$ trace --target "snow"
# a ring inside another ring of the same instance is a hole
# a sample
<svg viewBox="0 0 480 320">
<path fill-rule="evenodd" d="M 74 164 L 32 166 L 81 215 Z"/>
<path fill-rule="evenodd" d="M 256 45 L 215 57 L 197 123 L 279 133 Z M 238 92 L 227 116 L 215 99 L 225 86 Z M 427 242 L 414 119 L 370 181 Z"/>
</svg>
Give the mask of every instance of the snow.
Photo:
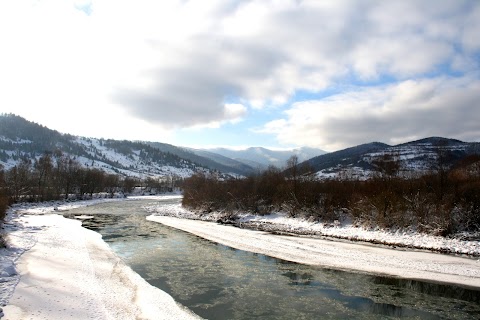
<svg viewBox="0 0 480 320">
<path fill-rule="evenodd" d="M 480 261 L 456 256 L 415 251 L 395 250 L 378 246 L 348 242 L 336 241 L 314 238 L 275 235 L 270 233 L 217 224 L 212 222 L 165 216 L 150 215 L 146 219 L 153 221 L 191 233 L 203 238 L 235 248 L 263 254 L 285 260 L 328 268 L 405 278 L 452 284 L 476 288 L 480 288 Z"/>
<path fill-rule="evenodd" d="M 362 227 L 353 225 L 347 222 L 324 223 L 303 218 L 293 218 L 284 213 L 274 213 L 262 216 L 238 213 L 236 214 L 238 218 L 237 224 L 247 228 L 249 224 L 254 225 L 257 229 L 261 229 L 295 235 L 304 235 L 318 237 L 327 237 L 344 240 L 373 243 L 378 244 L 409 249 L 417 249 L 471 256 L 476 257 L 480 256 L 480 241 L 475 241 L 463 240 L 459 238 L 447 238 L 419 233 L 412 229 L 407 229 L 391 231 L 379 228 L 375 229 L 369 229 Z M 225 217 L 224 213 L 216 212 L 199 215 L 182 207 L 181 204 L 172 204 L 170 205 L 152 206 L 144 208 L 153 215 L 165 215 L 179 218 L 194 219 L 199 219 L 209 221 L 217 221 Z"/>
<path fill-rule="evenodd" d="M 425 174 L 432 171 L 432 164 L 436 164 L 440 150 L 455 153 L 459 152 L 464 153 L 468 150 L 470 144 L 461 142 L 451 145 L 441 147 L 440 149 L 435 145 L 428 143 L 410 143 L 405 145 L 391 146 L 379 151 L 365 153 L 362 157 L 363 162 L 371 164 L 375 161 L 386 155 L 390 155 L 394 159 L 399 162 L 400 168 L 400 175 L 406 177 Z M 340 165 L 320 170 L 316 174 L 319 179 L 332 179 L 345 178 L 365 180 L 374 176 L 378 172 L 354 166 L 352 163 L 347 165 Z M 344 158 L 340 161 L 347 161 L 349 158 Z"/>
<path fill-rule="evenodd" d="M 162 165 L 155 162 L 147 164 L 139 157 L 141 150 L 131 150 L 131 153 L 127 155 L 117 152 L 113 149 L 108 147 L 98 139 L 94 138 L 76 137 L 75 142 L 81 146 L 91 156 L 70 155 L 79 163 L 84 167 L 99 169 L 109 174 L 119 174 L 144 179 L 148 177 L 157 178 L 176 176 L 177 177 L 186 178 L 191 176 L 196 172 L 189 167 L 189 161 L 185 160 L 181 161 L 185 167 L 177 167 L 166 165 Z M 0 164 L 7 170 L 12 168 L 19 163 L 11 157 L 17 152 L 15 151 L 5 151 L 9 157 L 6 161 L 0 160 Z M 32 143 L 26 140 L 13 141 L 0 136 L 0 140 L 9 141 L 16 144 Z M 197 167 L 196 170 L 202 170 L 209 171 L 206 168 Z M 35 156 L 38 159 L 40 155 Z M 67 151 L 66 155 L 69 155 Z M 97 160 L 92 159 L 97 158 Z"/>
<path fill-rule="evenodd" d="M 193 319 L 198 317 L 179 305 L 166 293 L 150 285 L 130 268 L 111 250 L 98 233 L 83 228 L 80 221 L 67 219 L 53 212 L 60 210 L 97 203 L 104 200 L 59 205 L 50 203 L 38 207 L 18 206 L 9 212 L 9 220 L 6 225 L 9 248 L 0 252 L 0 297 L 6 319 L 171 319 Z M 115 201 L 127 201 L 121 199 Z"/>
<path fill-rule="evenodd" d="M 101 143 L 99 139 L 91 138 L 77 137 L 76 142 L 84 146 L 88 153 L 92 156 L 96 155 L 117 163 L 123 167 L 129 169 L 122 169 L 114 168 L 110 165 L 104 162 L 96 160 L 92 162 L 92 160 L 85 157 L 78 157 L 77 160 L 84 166 L 88 166 L 100 169 L 108 173 L 114 174 L 118 171 L 127 176 L 132 176 L 143 179 L 147 177 L 155 177 L 176 176 L 184 178 L 191 177 L 195 172 L 189 168 L 181 168 L 164 165 L 158 165 L 157 163 L 147 164 L 142 161 L 139 156 L 141 150 L 132 150 L 132 154 L 126 155 L 117 152 Z"/>
<path fill-rule="evenodd" d="M 221 213 L 204 214 L 200 217 L 177 204 L 166 206 L 145 208 L 153 214 L 146 219 L 165 224 L 238 249 L 251 251 L 291 261 L 331 268 L 360 272 L 379 274 L 405 278 L 457 284 L 480 288 L 480 242 L 420 234 L 412 230 L 395 231 L 366 229 L 337 221 L 331 225 L 300 218 L 293 218 L 281 213 L 260 216 L 237 213 L 239 218 L 236 223 L 238 227 L 221 225 L 211 222 L 223 219 L 225 215 Z M 265 232 L 245 229 L 253 227 L 262 230 L 268 230 L 290 236 L 281 236 Z M 456 254 L 441 254 L 437 252 L 447 252 Z"/>
<path fill-rule="evenodd" d="M 73 217 L 76 219 L 83 220 L 93 219 L 94 217 L 95 216 L 84 215 L 81 215 Z"/>
<path fill-rule="evenodd" d="M 387 245 L 430 250 L 442 252 L 446 252 L 476 256 L 480 256 L 480 241 L 469 241 L 417 233 L 413 230 L 397 230 L 393 232 L 382 229 L 373 230 L 348 224 L 340 224 L 339 222 L 332 224 L 327 224 L 308 220 L 300 218 L 292 218 L 284 214 L 280 213 L 263 216 L 244 215 L 239 222 L 250 222 L 274 224 L 282 229 L 292 233 L 320 235 L 334 238 L 368 242 Z"/>
<path fill-rule="evenodd" d="M 81 221 L 65 219 L 56 212 L 107 201 L 127 201 L 139 199 L 180 199 L 181 195 L 174 194 L 166 196 L 147 196 L 113 199 L 98 199 L 74 202 L 52 202 L 39 205 L 19 205 L 9 210 L 6 226 L 9 247 L 0 250 L 0 303 L 7 319 L 62 319 L 67 318 L 128 319 L 195 318 L 191 313 L 180 306 L 166 293 L 149 285 L 118 258 L 101 238 L 99 234 L 81 227 Z M 200 220 L 199 216 L 177 204 L 156 204 L 143 208 L 152 213 L 147 219 L 189 232 L 209 240 L 240 249 L 259 253 L 290 261 L 335 269 L 452 284 L 480 289 L 480 242 L 429 236 L 410 231 L 369 230 L 344 223 L 325 224 L 300 218 L 292 218 L 282 213 L 260 216 L 239 213 L 237 223 L 244 227 L 260 226 L 265 230 L 281 231 L 286 234 L 307 236 L 289 236 L 219 224 Z M 224 218 L 224 213 L 211 213 L 200 218 L 215 221 Z M 411 248 L 419 248 L 458 253 L 471 256 L 434 253 Z M 380 246 L 362 241 L 384 244 Z M 90 216 L 79 216 L 84 220 Z"/>
</svg>

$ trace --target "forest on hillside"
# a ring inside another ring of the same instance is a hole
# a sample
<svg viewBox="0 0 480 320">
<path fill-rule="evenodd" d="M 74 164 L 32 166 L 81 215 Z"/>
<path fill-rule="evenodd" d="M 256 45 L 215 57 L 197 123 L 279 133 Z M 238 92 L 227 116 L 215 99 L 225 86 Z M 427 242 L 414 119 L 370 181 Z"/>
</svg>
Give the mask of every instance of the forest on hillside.
<svg viewBox="0 0 480 320">
<path fill-rule="evenodd" d="M 441 161 L 432 165 L 432 170 L 424 174 L 406 177 L 400 176 L 398 163 L 388 157 L 376 163 L 377 173 L 374 177 L 366 180 L 351 179 L 347 177 L 340 179 L 318 180 L 311 175 L 308 167 L 298 166 L 294 158 L 287 166 L 285 171 L 272 167 L 262 173 L 243 179 L 222 180 L 213 175 L 198 174 L 186 180 L 183 186 L 184 192 L 183 205 L 196 211 L 199 215 L 214 211 L 223 213 L 227 219 L 235 219 L 237 213 L 250 213 L 262 215 L 274 212 L 285 212 L 294 217 L 303 217 L 310 220 L 333 224 L 345 222 L 369 228 L 384 228 L 392 230 L 409 228 L 419 232 L 446 236 L 466 231 L 471 232 L 480 232 L 480 156 L 473 155 L 465 158 L 452 167 L 445 167 Z"/>
</svg>

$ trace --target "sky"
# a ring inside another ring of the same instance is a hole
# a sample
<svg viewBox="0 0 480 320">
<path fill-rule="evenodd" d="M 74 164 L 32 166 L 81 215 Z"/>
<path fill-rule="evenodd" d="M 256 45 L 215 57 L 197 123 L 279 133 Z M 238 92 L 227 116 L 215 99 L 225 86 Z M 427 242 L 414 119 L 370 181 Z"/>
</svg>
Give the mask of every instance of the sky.
<svg viewBox="0 0 480 320">
<path fill-rule="evenodd" d="M 0 0 L 0 113 L 12 113 L 61 132 L 87 137 L 155 141 L 193 147 L 229 146 L 238 148 L 252 146 L 283 148 L 306 146 L 332 151 L 374 141 L 395 144 L 432 136 L 439 136 L 480 142 L 480 1 L 444 0 L 351 0 L 326 1 L 316 0 L 196 0 Z"/>
</svg>

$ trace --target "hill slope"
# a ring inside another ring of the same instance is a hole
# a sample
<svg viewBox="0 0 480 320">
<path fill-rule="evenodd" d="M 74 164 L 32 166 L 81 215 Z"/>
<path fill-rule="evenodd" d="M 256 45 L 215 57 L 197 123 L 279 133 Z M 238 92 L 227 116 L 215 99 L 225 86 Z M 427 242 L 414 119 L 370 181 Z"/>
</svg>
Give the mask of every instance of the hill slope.
<svg viewBox="0 0 480 320">
<path fill-rule="evenodd" d="M 379 162 L 386 161 L 398 163 L 398 173 L 405 175 L 432 170 L 436 170 L 440 167 L 450 167 L 460 160 L 471 154 L 480 154 L 480 142 L 464 142 L 457 140 L 438 137 L 432 137 L 393 146 L 378 142 L 369 143 L 326 154 L 321 149 L 303 148 L 286 151 L 276 151 L 258 147 L 239 151 L 223 148 L 208 150 L 188 149 L 157 142 L 140 142 L 109 140 L 80 137 L 60 133 L 14 115 L 0 115 L 0 165 L 7 169 L 13 167 L 22 159 L 33 163 L 45 153 L 54 153 L 59 151 L 73 158 L 85 167 L 99 168 L 106 172 L 143 178 L 148 177 L 174 176 L 187 177 L 197 172 L 206 172 L 213 170 L 229 175 L 247 175 L 272 165 L 282 168 L 290 157 L 295 154 L 303 164 L 308 164 L 320 178 L 338 177 L 357 178 L 366 178 L 378 170 Z"/>
<path fill-rule="evenodd" d="M 407 175 L 415 173 L 422 173 L 432 170 L 437 170 L 441 165 L 446 168 L 451 167 L 459 161 L 469 155 L 476 154 L 480 154 L 480 143 L 476 142 L 463 142 L 458 140 L 439 137 L 430 137 L 393 146 L 376 142 L 362 145 L 319 156 L 304 162 L 311 166 L 320 178 L 334 178 L 342 175 L 351 178 L 365 178 L 372 175 L 378 168 L 379 162 L 386 161 L 394 162 L 398 164 L 398 173 L 402 175 Z"/>
<path fill-rule="evenodd" d="M 244 176 L 254 172 L 254 168 L 241 162 L 210 152 L 205 152 L 198 150 L 178 147 L 173 145 L 156 142 L 146 142 L 151 146 L 160 150 L 166 152 L 176 155 L 184 159 L 187 159 L 203 166 L 222 172 L 239 174 Z"/>
<path fill-rule="evenodd" d="M 174 175 L 184 177 L 191 176 L 194 172 L 208 170 L 199 164 L 171 153 L 162 151 L 145 143 L 126 141 L 109 140 L 79 137 L 60 133 L 24 119 L 18 116 L 9 114 L 0 116 L 0 164 L 8 170 L 22 160 L 34 162 L 45 153 L 51 153 L 60 152 L 70 156 L 86 167 L 99 168 L 108 173 L 115 173 L 127 176 L 143 177 L 168 176 Z"/>
</svg>

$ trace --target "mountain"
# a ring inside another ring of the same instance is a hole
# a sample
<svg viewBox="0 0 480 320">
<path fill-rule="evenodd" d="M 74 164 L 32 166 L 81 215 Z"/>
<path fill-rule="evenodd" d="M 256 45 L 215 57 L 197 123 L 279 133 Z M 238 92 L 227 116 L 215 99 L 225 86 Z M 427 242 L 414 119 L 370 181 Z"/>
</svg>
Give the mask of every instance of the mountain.
<svg viewBox="0 0 480 320">
<path fill-rule="evenodd" d="M 246 176 L 256 171 L 259 165 L 251 166 L 240 161 L 218 154 L 209 151 L 189 149 L 158 142 L 124 141 L 79 137 L 67 134 L 63 134 L 15 115 L 0 115 L 0 165 L 8 169 L 14 166 L 22 159 L 29 159 L 33 161 L 39 158 L 45 153 L 53 153 L 58 150 L 76 160 L 85 167 L 92 167 L 99 168 L 108 173 L 116 173 L 128 176 L 142 177 L 151 176 L 166 176 L 175 175 L 183 177 L 191 176 L 194 172 L 214 170 L 228 175 L 239 176 Z M 265 148 L 265 152 L 271 152 Z"/>
<path fill-rule="evenodd" d="M 277 151 L 259 147 L 242 150 L 234 150 L 223 148 L 204 150 L 184 148 L 157 142 L 136 142 L 79 137 L 67 134 L 63 134 L 15 115 L 0 115 L 0 168 L 10 169 L 23 160 L 33 163 L 46 153 L 56 156 L 60 154 L 67 155 L 85 167 L 98 168 L 108 173 L 113 173 L 140 178 L 170 176 L 188 177 L 197 172 L 209 172 L 213 170 L 229 176 L 246 176 L 272 165 L 282 168 L 292 155 L 297 155 L 301 166 L 307 164 L 319 178 L 337 177 L 358 178 L 367 178 L 379 170 L 384 163 L 395 164 L 393 168 L 400 174 L 405 175 L 451 167 L 469 155 L 480 154 L 480 142 L 467 142 L 439 137 L 432 137 L 392 146 L 379 142 L 365 144 L 326 154 L 321 149 L 303 148 L 286 151 Z"/>
<path fill-rule="evenodd" d="M 162 151 L 148 144 L 140 142 L 110 140 L 80 137 L 60 133 L 35 123 L 30 122 L 19 116 L 9 114 L 0 116 L 0 165 L 8 169 L 14 166 L 21 160 L 34 162 L 46 153 L 54 155 L 62 154 L 67 155 L 86 167 L 98 168 L 108 173 L 115 173 L 123 175 L 143 178 L 147 177 L 172 176 L 188 177 L 198 171 L 209 171 L 209 169 L 192 160 L 186 159 L 172 153 Z"/>
<path fill-rule="evenodd" d="M 254 168 L 241 162 L 210 152 L 178 147 L 168 144 L 156 142 L 146 142 L 151 146 L 160 150 L 166 152 L 176 155 L 184 159 L 187 159 L 203 166 L 222 172 L 239 174 L 245 176 L 255 171 Z"/>
<path fill-rule="evenodd" d="M 320 176 L 326 176 L 335 175 L 343 170 L 347 168 L 359 168 L 363 170 L 368 170 L 373 168 L 363 157 L 366 154 L 383 150 L 389 147 L 389 145 L 378 142 L 373 142 L 371 143 L 365 144 L 318 156 L 305 161 L 313 170 L 315 172 L 319 172 Z"/>
<path fill-rule="evenodd" d="M 380 163 L 387 162 L 398 164 L 398 172 L 403 175 L 407 175 L 415 173 L 422 173 L 434 170 L 438 170 L 440 166 L 447 168 L 454 166 L 458 161 L 470 155 L 476 154 L 480 154 L 480 143 L 476 142 L 465 142 L 458 140 L 439 137 L 432 137 L 392 146 L 378 142 L 369 143 L 319 156 L 305 161 L 304 164 L 308 164 L 320 178 L 333 178 L 341 176 L 353 178 L 366 178 L 379 170 Z"/>
<path fill-rule="evenodd" d="M 305 147 L 289 150 L 272 150 L 260 147 L 253 147 L 243 150 L 236 150 L 225 148 L 217 148 L 205 150 L 191 150 L 195 153 L 206 157 L 210 157 L 214 154 L 229 158 L 261 171 L 271 165 L 281 168 L 285 166 L 287 160 L 293 155 L 297 155 L 300 162 L 307 160 L 311 158 L 325 153 L 325 151 L 318 149 Z"/>
<path fill-rule="evenodd" d="M 194 172 L 214 170 L 228 175 L 241 176 L 246 176 L 272 164 L 282 165 L 294 153 L 298 154 L 300 159 L 307 159 L 312 154 L 317 155 L 320 151 L 312 149 L 303 148 L 292 151 L 274 151 L 263 148 L 252 148 L 242 151 L 233 151 L 233 155 L 244 159 L 239 160 L 207 150 L 200 150 L 184 148 L 158 142 L 124 141 L 79 137 L 61 133 L 12 114 L 0 115 L 0 165 L 8 169 L 14 166 L 22 159 L 30 159 L 32 163 L 46 153 L 52 154 L 58 151 L 73 158 L 85 167 L 99 168 L 106 172 L 138 177 L 175 175 L 183 177 L 191 176 Z M 229 149 L 222 149 L 226 155 Z"/>
<path fill-rule="evenodd" d="M 257 172 L 257 165 L 250 165 L 246 163 L 224 156 L 220 154 L 205 150 L 195 149 L 187 149 L 191 152 L 197 155 L 215 162 L 216 163 L 231 168 L 231 172 L 239 172 L 246 176 L 246 175 Z M 210 168 L 216 168 L 215 166 Z"/>
</svg>

